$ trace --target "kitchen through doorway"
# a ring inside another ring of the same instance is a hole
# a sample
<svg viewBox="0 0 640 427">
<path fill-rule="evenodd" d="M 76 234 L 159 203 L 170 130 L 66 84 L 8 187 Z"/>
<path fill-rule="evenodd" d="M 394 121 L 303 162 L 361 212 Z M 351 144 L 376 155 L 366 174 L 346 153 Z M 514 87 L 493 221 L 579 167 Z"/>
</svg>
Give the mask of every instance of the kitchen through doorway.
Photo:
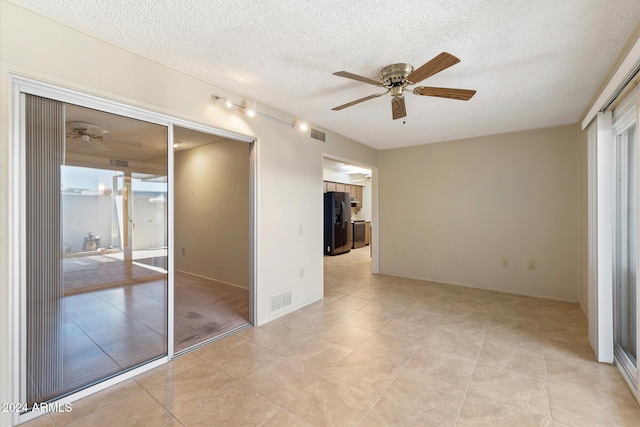
<svg viewBox="0 0 640 427">
<path fill-rule="evenodd" d="M 251 144 L 208 133 L 174 125 L 174 173 L 175 179 L 174 266 L 174 352 L 180 352 L 250 325 L 250 208 L 250 178 Z"/>
<path fill-rule="evenodd" d="M 372 253 L 372 218 L 373 210 L 372 169 L 336 159 L 324 157 L 323 162 L 323 202 L 324 268 L 325 298 L 330 290 L 326 288 L 328 283 L 339 286 L 332 278 L 335 274 L 344 278 L 344 269 L 351 266 L 371 271 Z"/>
</svg>

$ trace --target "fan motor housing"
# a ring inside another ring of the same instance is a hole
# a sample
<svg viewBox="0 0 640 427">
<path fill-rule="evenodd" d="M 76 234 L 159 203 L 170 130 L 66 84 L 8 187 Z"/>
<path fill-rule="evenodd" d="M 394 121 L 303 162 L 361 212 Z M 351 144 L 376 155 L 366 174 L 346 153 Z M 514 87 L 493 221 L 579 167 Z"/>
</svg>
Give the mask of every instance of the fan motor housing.
<svg viewBox="0 0 640 427">
<path fill-rule="evenodd" d="M 406 78 L 413 70 L 413 66 L 409 64 L 405 63 L 396 63 L 382 68 L 380 72 L 380 76 L 382 80 L 385 87 L 390 88 L 394 87 L 403 86 L 406 84 Z"/>
</svg>

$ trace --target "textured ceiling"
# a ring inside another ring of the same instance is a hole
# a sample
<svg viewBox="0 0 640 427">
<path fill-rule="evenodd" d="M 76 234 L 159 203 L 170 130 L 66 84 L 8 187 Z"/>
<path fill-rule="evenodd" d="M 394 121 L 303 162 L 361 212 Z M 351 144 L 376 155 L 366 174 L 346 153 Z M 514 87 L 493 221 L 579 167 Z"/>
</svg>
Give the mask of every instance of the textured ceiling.
<svg viewBox="0 0 640 427">
<path fill-rule="evenodd" d="M 379 149 L 398 147 L 577 122 L 624 42 L 640 19 L 639 0 L 547 0 L 515 1 L 483 0 L 406 0 L 395 3 L 387 1 L 287 0 L 262 1 L 258 0 L 157 0 L 153 2 L 124 0 L 12 0 L 17 3 L 134 52 L 200 78 L 239 95 L 270 106 Z M 335 106 L 381 91 L 377 87 L 331 75 L 341 69 L 376 79 L 380 68 L 392 63 L 407 62 L 417 67 L 444 50 L 462 59 L 460 63 L 426 80 L 420 85 L 476 89 L 478 94 L 468 102 L 430 97 L 406 96 L 407 119 L 392 121 L 389 94 L 340 111 L 330 111 Z"/>
</svg>

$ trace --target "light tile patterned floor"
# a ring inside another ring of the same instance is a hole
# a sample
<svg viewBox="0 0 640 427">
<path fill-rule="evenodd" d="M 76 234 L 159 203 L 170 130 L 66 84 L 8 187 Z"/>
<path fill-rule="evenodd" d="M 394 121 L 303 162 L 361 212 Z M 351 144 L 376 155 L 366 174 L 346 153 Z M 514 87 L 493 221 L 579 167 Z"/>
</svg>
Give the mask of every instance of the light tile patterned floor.
<svg viewBox="0 0 640 427">
<path fill-rule="evenodd" d="M 368 247 L 349 254 L 325 259 L 325 299 L 261 327 L 249 329 L 179 358 L 166 365 L 73 404 L 72 413 L 47 415 L 28 425 L 121 426 L 216 426 L 220 425 L 309 426 L 640 426 L 640 409 L 614 366 L 596 363 L 587 341 L 587 320 L 579 307 L 575 304 L 369 274 Z"/>
<path fill-rule="evenodd" d="M 83 387 L 167 353 L 166 342 L 167 319 L 166 312 L 166 283 L 161 280 L 151 282 L 125 285 L 67 296 L 62 300 L 62 310 L 64 318 L 63 365 L 64 392 L 69 392 Z"/>
</svg>

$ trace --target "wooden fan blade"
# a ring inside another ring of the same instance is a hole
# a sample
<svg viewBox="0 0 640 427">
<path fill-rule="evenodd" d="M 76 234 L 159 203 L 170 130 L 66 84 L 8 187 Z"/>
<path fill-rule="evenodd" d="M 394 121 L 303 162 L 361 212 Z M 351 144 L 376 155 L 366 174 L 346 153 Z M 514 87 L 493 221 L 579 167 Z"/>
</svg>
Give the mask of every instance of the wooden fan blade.
<svg viewBox="0 0 640 427">
<path fill-rule="evenodd" d="M 430 87 L 425 87 L 421 86 L 414 89 L 413 92 L 418 95 L 439 97 L 443 98 L 447 98 L 466 101 L 470 99 L 474 96 L 476 92 L 475 90 L 459 89 L 450 88 Z"/>
<path fill-rule="evenodd" d="M 393 120 L 395 120 L 406 116 L 406 110 L 405 101 L 403 96 L 396 96 L 392 98 L 392 110 Z"/>
<path fill-rule="evenodd" d="M 460 62 L 458 58 L 446 52 L 443 52 L 438 55 L 409 74 L 406 78 L 411 84 L 417 83 L 435 74 Z"/>
<path fill-rule="evenodd" d="M 370 84 L 377 86 L 383 86 L 382 82 L 376 81 L 363 76 L 344 71 L 339 71 L 332 74 L 334 75 L 351 79 Z"/>
<path fill-rule="evenodd" d="M 348 103 L 332 108 L 332 110 L 337 111 L 357 104 L 362 102 L 382 96 L 384 93 L 380 94 L 376 94 L 372 95 L 352 101 Z"/>
</svg>

